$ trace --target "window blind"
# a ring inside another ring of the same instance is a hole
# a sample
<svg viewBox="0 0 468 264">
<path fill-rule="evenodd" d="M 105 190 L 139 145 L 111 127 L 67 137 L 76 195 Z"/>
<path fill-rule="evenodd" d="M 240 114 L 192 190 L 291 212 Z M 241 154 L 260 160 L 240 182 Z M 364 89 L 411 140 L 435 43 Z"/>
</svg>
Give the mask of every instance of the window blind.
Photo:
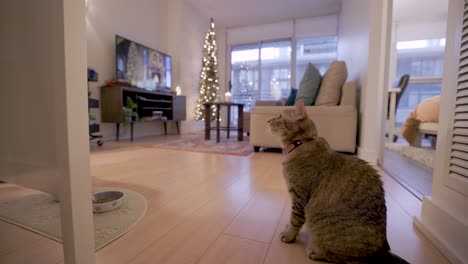
<svg viewBox="0 0 468 264">
<path fill-rule="evenodd" d="M 457 177 L 464 177 L 468 178 L 468 0 L 465 0 L 462 33 L 460 57 L 455 108 L 451 154 L 450 163 L 450 175 Z"/>
</svg>

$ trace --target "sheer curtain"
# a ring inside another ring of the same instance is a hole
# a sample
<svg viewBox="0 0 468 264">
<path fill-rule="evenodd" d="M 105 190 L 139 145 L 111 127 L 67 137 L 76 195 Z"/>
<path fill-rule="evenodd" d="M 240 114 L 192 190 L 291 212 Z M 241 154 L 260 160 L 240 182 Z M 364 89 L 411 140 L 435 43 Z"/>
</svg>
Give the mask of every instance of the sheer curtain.
<svg viewBox="0 0 468 264">
<path fill-rule="evenodd" d="M 284 40 L 286 41 L 261 42 L 260 71 L 261 78 L 259 96 L 259 100 L 278 100 L 282 98 L 286 98 L 290 92 L 291 84 L 291 40 Z"/>
<path fill-rule="evenodd" d="M 234 46 L 231 51 L 231 64 L 232 100 L 237 103 L 244 103 L 244 111 L 249 111 L 254 104 L 257 98 L 259 83 L 259 60 L 260 56 L 259 51 L 259 44 L 250 44 L 248 45 L 242 45 Z"/>
</svg>

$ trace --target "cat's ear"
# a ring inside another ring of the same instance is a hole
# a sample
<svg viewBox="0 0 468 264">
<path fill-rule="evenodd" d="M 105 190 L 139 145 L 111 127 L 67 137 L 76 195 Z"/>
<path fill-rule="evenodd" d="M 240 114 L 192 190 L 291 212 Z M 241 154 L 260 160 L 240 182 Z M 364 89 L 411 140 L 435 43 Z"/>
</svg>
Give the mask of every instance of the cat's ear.
<svg viewBox="0 0 468 264">
<path fill-rule="evenodd" d="M 298 120 L 302 120 L 307 118 L 307 114 L 306 109 L 302 100 L 298 100 L 295 104 L 295 111 L 297 119 Z"/>
</svg>

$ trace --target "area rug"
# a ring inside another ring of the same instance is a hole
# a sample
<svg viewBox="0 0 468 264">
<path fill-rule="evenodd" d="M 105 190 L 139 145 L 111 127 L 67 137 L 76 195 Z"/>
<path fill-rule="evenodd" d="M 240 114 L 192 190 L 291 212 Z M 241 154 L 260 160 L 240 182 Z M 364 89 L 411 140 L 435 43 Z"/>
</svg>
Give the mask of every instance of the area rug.
<svg viewBox="0 0 468 264">
<path fill-rule="evenodd" d="M 48 237 L 57 241 L 62 242 L 61 237 L 60 207 L 59 203 L 54 200 L 52 195 L 46 193 L 38 192 L 21 198 L 4 201 L 0 201 L 0 218 L 6 221 L 30 230 Z M 145 215 L 147 208 L 147 202 L 145 198 L 138 193 L 125 189 L 100 187 L 93 191 L 109 190 L 110 189 L 123 191 L 126 195 L 122 204 L 119 208 L 103 213 L 94 213 L 95 247 L 97 251 L 123 235 L 136 225 Z"/>
<path fill-rule="evenodd" d="M 162 143 L 151 145 L 151 147 L 166 149 L 197 152 L 221 154 L 225 155 L 248 156 L 253 153 L 253 147 L 249 145 L 249 138 L 244 135 L 243 141 L 237 141 L 237 133 L 231 133 L 230 138 L 228 139 L 225 132 L 220 134 L 220 142 L 216 144 L 216 137 L 215 133 L 211 133 L 211 140 L 204 140 L 204 134 L 200 133 L 194 133 L 183 135 L 179 138 Z"/>
<path fill-rule="evenodd" d="M 415 147 L 411 146 L 407 143 L 393 143 L 385 142 L 385 148 L 392 151 L 396 152 L 405 157 L 423 165 L 429 168 L 433 168 L 434 158 L 435 154 L 435 150 L 431 148 L 425 147 Z"/>
</svg>

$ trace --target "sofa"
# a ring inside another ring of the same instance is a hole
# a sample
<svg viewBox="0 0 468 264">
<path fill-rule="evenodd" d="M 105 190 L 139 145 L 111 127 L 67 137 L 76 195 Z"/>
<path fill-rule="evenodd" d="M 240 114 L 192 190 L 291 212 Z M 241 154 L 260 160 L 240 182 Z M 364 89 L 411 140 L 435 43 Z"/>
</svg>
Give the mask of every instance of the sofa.
<svg viewBox="0 0 468 264">
<path fill-rule="evenodd" d="M 285 100 L 281 100 L 272 100 L 264 101 L 266 100 L 261 101 L 257 101 L 255 102 L 255 106 L 281 106 L 285 105 Z M 243 131 L 248 135 L 250 135 L 250 112 L 247 111 L 243 113 Z"/>
<path fill-rule="evenodd" d="M 332 148 L 336 151 L 350 153 L 354 153 L 356 149 L 356 142 L 358 125 L 357 92 L 356 81 L 350 81 L 345 83 L 341 87 L 341 96 L 338 105 L 316 105 L 306 106 L 308 115 L 316 124 L 318 135 L 326 139 Z M 255 152 L 259 151 L 260 147 L 267 148 L 280 148 L 282 147 L 278 136 L 272 134 L 268 128 L 267 121 L 288 108 L 294 108 L 294 106 L 264 106 L 257 104 L 252 109 L 250 115 L 250 124 L 249 128 L 250 134 L 250 143 L 254 148 Z"/>
</svg>

